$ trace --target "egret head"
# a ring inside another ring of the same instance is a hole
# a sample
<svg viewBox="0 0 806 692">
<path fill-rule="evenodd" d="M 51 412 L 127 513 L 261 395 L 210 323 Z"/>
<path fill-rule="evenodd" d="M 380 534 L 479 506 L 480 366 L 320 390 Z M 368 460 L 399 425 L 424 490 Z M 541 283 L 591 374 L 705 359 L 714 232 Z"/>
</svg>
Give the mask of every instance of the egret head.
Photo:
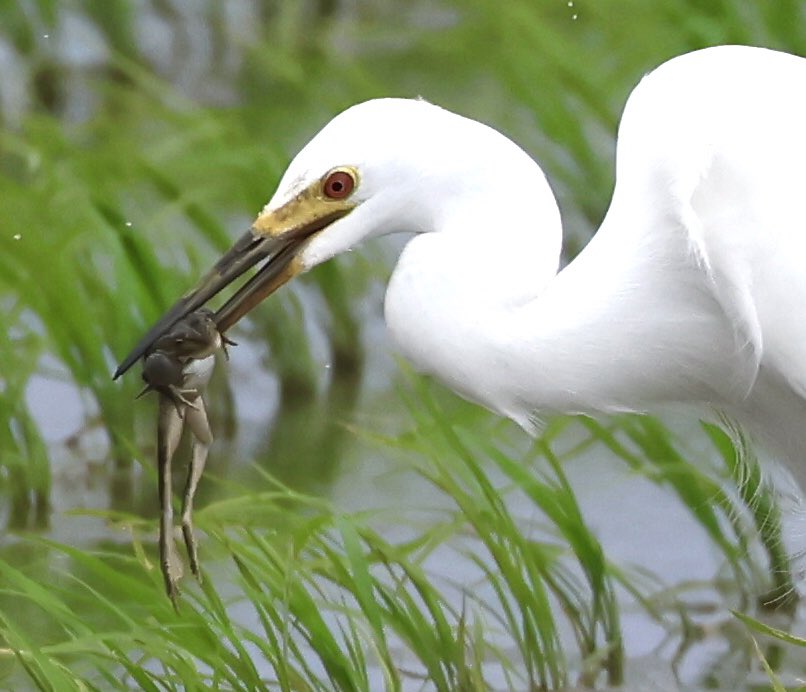
<svg viewBox="0 0 806 692">
<path fill-rule="evenodd" d="M 161 334 L 190 312 L 198 308 L 250 268 L 264 260 L 262 267 L 242 286 L 216 314 L 216 324 L 224 332 L 253 307 L 293 277 L 355 246 L 366 238 L 398 231 L 418 233 L 435 230 L 452 203 L 482 191 L 489 196 L 491 185 L 501 185 L 501 198 L 507 198 L 506 185 L 495 174 L 495 170 L 516 176 L 520 165 L 535 166 L 519 147 L 492 128 L 420 100 L 388 98 L 369 101 L 351 107 L 331 120 L 293 159 L 273 195 L 247 231 L 196 286 L 180 299 L 149 331 L 117 370 L 116 377 L 133 364 Z"/>
<path fill-rule="evenodd" d="M 445 150 L 451 146 L 442 133 L 450 121 L 461 118 L 425 101 L 405 99 L 377 99 L 356 105 L 336 116 L 297 154 L 282 177 L 275 193 L 254 222 L 252 231 L 260 235 L 277 238 L 300 232 L 307 238 L 298 255 L 299 270 L 304 271 L 350 248 L 366 238 L 397 231 L 430 231 L 429 200 L 439 197 L 439 180 L 451 177 L 443 162 L 452 160 Z"/>
<path fill-rule="evenodd" d="M 294 220 L 304 225 L 317 218 L 323 225 L 315 224 L 299 254 L 300 269 L 307 270 L 370 237 L 397 232 L 421 233 L 437 230 L 451 203 L 482 193 L 489 199 L 497 189 L 505 199 L 511 189 L 511 182 L 526 166 L 531 170 L 536 165 L 517 145 L 490 127 L 419 99 L 381 98 L 358 104 L 337 115 L 296 155 L 283 176 L 274 195 L 256 219 L 253 232 L 276 237 L 288 234 Z"/>
</svg>

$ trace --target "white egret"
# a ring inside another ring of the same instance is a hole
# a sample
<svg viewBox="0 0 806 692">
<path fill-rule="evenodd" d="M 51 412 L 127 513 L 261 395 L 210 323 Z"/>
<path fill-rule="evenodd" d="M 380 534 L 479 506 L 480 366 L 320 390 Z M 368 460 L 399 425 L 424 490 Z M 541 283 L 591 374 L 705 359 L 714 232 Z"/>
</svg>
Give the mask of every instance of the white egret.
<svg viewBox="0 0 806 692">
<path fill-rule="evenodd" d="M 119 376 L 172 323 L 200 305 L 261 259 L 269 260 L 216 315 L 223 331 L 283 283 L 371 237 L 398 231 L 416 234 L 403 250 L 386 292 L 385 317 L 402 355 L 464 396 L 533 430 L 536 417 L 546 413 L 644 411 L 670 401 L 712 406 L 741 421 L 796 472 L 806 447 L 806 318 L 798 312 L 806 306 L 806 59 L 758 48 L 725 45 L 676 57 L 646 76 L 629 96 L 618 134 L 616 185 L 611 205 L 597 234 L 576 259 L 558 273 L 562 230 L 557 204 L 541 169 L 521 148 L 492 128 L 420 100 L 382 99 L 359 104 L 334 117 L 293 159 L 274 194 L 253 225 L 194 290 L 187 294 L 156 324 L 117 371 Z"/>
</svg>

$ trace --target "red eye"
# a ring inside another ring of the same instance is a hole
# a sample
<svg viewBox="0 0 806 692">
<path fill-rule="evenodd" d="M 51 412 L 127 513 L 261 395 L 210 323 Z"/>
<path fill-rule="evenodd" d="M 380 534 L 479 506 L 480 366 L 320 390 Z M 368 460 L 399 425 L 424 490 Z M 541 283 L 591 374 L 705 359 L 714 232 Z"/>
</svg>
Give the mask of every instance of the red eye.
<svg viewBox="0 0 806 692">
<path fill-rule="evenodd" d="M 343 199 L 350 195 L 354 188 L 355 184 L 355 179 L 349 172 L 342 170 L 337 170 L 328 174 L 323 183 L 323 193 L 329 198 L 338 200 Z"/>
</svg>

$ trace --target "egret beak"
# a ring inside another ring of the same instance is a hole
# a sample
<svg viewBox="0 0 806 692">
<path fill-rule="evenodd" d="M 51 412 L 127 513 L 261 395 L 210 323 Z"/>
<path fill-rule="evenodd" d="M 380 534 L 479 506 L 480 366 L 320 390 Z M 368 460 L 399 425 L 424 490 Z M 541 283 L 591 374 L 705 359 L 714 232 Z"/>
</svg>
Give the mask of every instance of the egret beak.
<svg viewBox="0 0 806 692">
<path fill-rule="evenodd" d="M 201 307 L 249 269 L 265 259 L 265 264 L 215 313 L 214 319 L 220 332 L 225 332 L 261 301 L 303 270 L 299 255 L 311 237 L 347 214 L 355 207 L 355 203 L 345 199 L 337 200 L 324 196 L 320 183 L 314 183 L 277 209 L 264 209 L 247 232 L 223 255 L 197 285 L 183 296 L 152 326 L 118 367 L 113 377 L 117 379 L 148 351 L 155 341 L 168 331 L 177 321 Z"/>
</svg>

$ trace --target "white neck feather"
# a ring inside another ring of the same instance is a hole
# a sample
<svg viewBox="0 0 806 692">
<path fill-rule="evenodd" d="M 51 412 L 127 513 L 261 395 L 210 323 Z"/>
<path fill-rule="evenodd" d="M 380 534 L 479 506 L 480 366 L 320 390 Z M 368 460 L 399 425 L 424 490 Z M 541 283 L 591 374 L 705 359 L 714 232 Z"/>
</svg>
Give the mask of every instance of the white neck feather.
<svg viewBox="0 0 806 692">
<path fill-rule="evenodd" d="M 569 266 L 556 274 L 559 251 L 559 214 L 538 192 L 540 205 L 534 205 L 536 191 L 547 184 L 535 165 L 536 177 L 525 183 L 520 195 L 510 190 L 508 213 L 491 215 L 489 202 L 464 200 L 463 210 L 439 231 L 418 236 L 406 247 L 390 282 L 386 300 L 386 320 L 400 351 L 421 370 L 436 376 L 459 393 L 529 428 L 541 412 L 607 412 L 643 410 L 663 402 L 728 402 L 745 393 L 752 376 L 748 359 L 739 351 L 732 328 L 715 303 L 704 272 L 685 244 L 686 234 L 674 228 L 675 218 L 626 218 L 613 209 L 595 238 Z M 542 213 L 542 227 L 534 228 L 533 207 L 550 211 Z"/>
</svg>

